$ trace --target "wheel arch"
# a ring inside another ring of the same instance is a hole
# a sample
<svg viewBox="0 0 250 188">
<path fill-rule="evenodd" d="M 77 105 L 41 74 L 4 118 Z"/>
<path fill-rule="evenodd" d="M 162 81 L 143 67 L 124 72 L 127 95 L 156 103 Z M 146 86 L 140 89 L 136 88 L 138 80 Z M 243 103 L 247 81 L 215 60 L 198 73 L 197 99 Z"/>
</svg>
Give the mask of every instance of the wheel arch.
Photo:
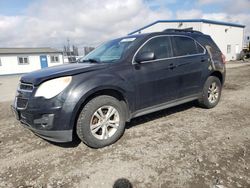
<svg viewBox="0 0 250 188">
<path fill-rule="evenodd" d="M 123 101 L 122 104 L 123 104 L 125 109 L 126 109 L 126 121 L 129 121 L 130 119 L 130 111 L 128 97 L 125 95 L 123 94 L 125 93 L 121 88 L 113 87 L 103 87 L 99 88 L 95 88 L 88 92 L 83 96 L 81 98 L 76 105 L 73 111 L 73 114 L 70 122 L 73 128 L 73 138 L 76 134 L 76 125 L 79 115 L 83 108 L 89 101 L 98 96 L 105 95 L 111 96 L 119 100 L 119 101 Z"/>
<path fill-rule="evenodd" d="M 224 79 L 222 73 L 219 71 L 214 71 L 214 72 L 210 74 L 210 76 L 214 76 L 218 78 L 223 86 L 224 82 Z"/>
</svg>

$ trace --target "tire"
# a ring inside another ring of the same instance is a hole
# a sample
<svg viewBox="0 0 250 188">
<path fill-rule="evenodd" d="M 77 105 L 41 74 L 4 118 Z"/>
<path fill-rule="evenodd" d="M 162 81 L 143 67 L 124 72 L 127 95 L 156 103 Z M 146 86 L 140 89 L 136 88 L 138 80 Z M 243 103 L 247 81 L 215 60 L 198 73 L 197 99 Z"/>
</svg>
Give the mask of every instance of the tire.
<svg viewBox="0 0 250 188">
<path fill-rule="evenodd" d="M 104 96 L 99 96 L 95 98 L 90 101 L 85 105 L 80 113 L 77 121 L 76 130 L 78 136 L 84 143 L 90 147 L 95 148 L 101 148 L 110 145 L 114 143 L 123 135 L 125 128 L 125 107 L 124 103 L 111 96 L 103 95 Z"/>
<path fill-rule="evenodd" d="M 204 85 L 201 98 L 198 101 L 200 106 L 209 109 L 215 107 L 218 103 L 220 99 L 221 95 L 222 86 L 220 81 L 217 77 L 213 76 L 209 76 Z"/>
</svg>

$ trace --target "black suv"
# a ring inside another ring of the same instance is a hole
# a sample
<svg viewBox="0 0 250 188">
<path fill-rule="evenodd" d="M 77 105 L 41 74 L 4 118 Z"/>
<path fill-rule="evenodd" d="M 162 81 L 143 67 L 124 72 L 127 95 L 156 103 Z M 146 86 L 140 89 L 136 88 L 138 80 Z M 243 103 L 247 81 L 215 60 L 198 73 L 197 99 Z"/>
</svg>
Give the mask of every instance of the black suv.
<svg viewBox="0 0 250 188">
<path fill-rule="evenodd" d="M 162 32 L 125 36 L 102 44 L 89 54 L 75 63 L 48 68 L 26 74 L 21 78 L 14 104 L 12 108 L 18 120 L 26 127 L 38 135 L 46 139 L 57 142 L 68 142 L 73 140 L 74 131 L 80 139 L 90 147 L 99 148 L 112 144 L 121 137 L 125 129 L 125 123 L 136 117 L 194 100 L 198 101 L 200 105 L 206 108 L 215 107 L 219 101 L 223 84 L 225 79 L 225 58 L 211 37 L 197 31 L 168 29 Z"/>
</svg>

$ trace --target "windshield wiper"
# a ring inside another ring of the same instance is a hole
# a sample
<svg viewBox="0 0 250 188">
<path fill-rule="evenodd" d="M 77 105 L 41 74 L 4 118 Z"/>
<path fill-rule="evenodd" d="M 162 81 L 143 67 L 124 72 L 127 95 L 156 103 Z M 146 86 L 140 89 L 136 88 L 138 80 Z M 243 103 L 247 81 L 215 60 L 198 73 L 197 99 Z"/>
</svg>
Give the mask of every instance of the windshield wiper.
<svg viewBox="0 0 250 188">
<path fill-rule="evenodd" d="M 94 63 L 98 63 L 101 62 L 95 59 L 93 59 L 89 58 L 91 59 L 87 59 L 80 61 L 83 62 L 87 62 Z"/>
</svg>

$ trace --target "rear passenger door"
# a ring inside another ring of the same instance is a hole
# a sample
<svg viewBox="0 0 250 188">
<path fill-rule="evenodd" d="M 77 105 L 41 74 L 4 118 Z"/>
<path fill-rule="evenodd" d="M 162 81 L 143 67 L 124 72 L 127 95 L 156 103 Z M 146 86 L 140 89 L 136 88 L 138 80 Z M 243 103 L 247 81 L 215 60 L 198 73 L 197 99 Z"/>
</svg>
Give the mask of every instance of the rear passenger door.
<svg viewBox="0 0 250 188">
<path fill-rule="evenodd" d="M 204 57 L 205 49 L 199 44 L 190 37 L 186 36 L 172 36 L 171 39 L 172 43 L 173 53 L 175 57 L 176 65 L 176 74 L 178 75 L 180 84 L 180 89 L 178 94 L 178 98 L 181 98 L 189 96 L 197 95 L 201 90 L 201 82 L 202 72 L 207 65 L 207 59 Z"/>
</svg>

